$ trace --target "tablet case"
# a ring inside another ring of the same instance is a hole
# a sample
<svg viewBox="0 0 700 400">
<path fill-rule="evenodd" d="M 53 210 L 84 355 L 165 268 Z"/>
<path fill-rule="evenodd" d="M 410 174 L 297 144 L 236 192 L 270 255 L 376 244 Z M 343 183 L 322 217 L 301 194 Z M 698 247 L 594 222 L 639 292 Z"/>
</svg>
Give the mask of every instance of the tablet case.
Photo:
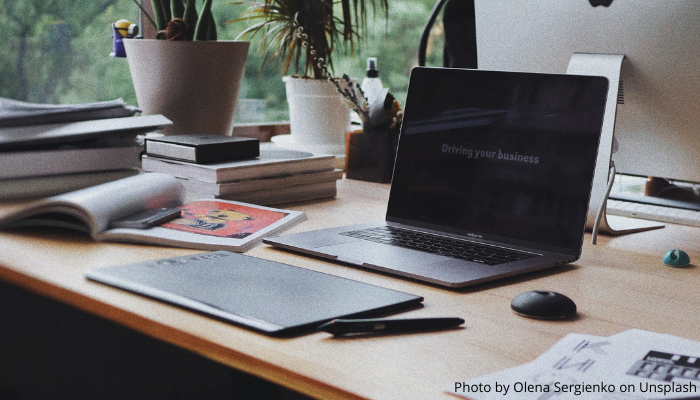
<svg viewBox="0 0 700 400">
<path fill-rule="evenodd" d="M 360 317 L 397 310 L 419 304 L 424 298 L 409 294 L 268 260 L 225 251 L 218 251 L 193 255 L 90 270 L 84 275 L 89 279 L 173 304 L 268 334 L 277 336 L 294 334 L 315 330 L 319 325 L 336 318 Z"/>
</svg>

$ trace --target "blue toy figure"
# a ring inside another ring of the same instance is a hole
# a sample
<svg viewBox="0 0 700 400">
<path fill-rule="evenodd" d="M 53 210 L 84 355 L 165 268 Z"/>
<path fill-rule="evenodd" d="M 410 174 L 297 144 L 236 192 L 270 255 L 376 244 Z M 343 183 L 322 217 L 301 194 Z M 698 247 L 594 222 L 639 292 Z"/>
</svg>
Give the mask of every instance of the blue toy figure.
<svg viewBox="0 0 700 400">
<path fill-rule="evenodd" d="M 138 33 L 138 26 L 125 19 L 123 19 L 112 24 L 113 36 L 113 49 L 109 56 L 116 57 L 126 57 L 123 41 L 124 38 L 134 38 Z"/>
</svg>

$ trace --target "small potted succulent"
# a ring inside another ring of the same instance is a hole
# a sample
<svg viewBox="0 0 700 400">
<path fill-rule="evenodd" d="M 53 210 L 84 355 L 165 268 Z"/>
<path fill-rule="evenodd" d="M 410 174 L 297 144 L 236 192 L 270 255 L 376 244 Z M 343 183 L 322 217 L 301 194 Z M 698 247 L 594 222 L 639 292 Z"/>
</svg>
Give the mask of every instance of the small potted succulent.
<svg viewBox="0 0 700 400">
<path fill-rule="evenodd" d="M 180 134 L 201 133 L 231 135 L 233 128 L 235 112 L 249 46 L 246 41 L 217 41 L 216 25 L 211 10 L 212 0 L 205 0 L 200 10 L 196 10 L 196 0 L 151 0 L 153 15 L 141 8 L 158 33 L 156 39 L 124 39 L 124 45 L 139 105 L 145 114 L 163 114 L 175 123 L 165 130 L 164 134 Z"/>
<path fill-rule="evenodd" d="M 333 54 L 339 46 L 352 50 L 359 41 L 361 32 L 366 26 L 368 9 L 379 10 L 388 16 L 388 0 L 254 0 L 242 17 L 236 21 L 247 20 L 253 23 L 237 37 L 244 38 L 260 34 L 260 49 L 267 59 L 277 57 L 283 60 L 282 74 L 286 74 L 293 68 L 294 75 L 284 77 L 290 111 L 291 136 L 297 144 L 343 144 L 350 117 L 346 103 L 338 93 L 340 80 L 331 75 L 333 67 Z"/>
</svg>

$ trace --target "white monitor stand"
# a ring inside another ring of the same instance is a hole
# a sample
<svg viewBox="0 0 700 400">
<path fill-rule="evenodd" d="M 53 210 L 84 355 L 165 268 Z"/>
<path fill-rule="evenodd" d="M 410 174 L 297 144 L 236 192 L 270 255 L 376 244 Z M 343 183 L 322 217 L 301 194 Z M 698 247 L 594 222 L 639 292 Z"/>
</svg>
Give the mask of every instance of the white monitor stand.
<svg viewBox="0 0 700 400">
<path fill-rule="evenodd" d="M 609 88 L 593 183 L 586 224 L 586 229 L 593 231 L 593 241 L 594 245 L 598 231 L 611 234 L 620 234 L 636 232 L 665 227 L 662 223 L 626 217 L 606 215 L 605 208 L 609 192 L 609 185 L 615 177 L 611 173 L 611 164 L 613 151 L 614 131 L 617 106 L 617 98 L 621 71 L 624 55 L 575 53 L 571 58 L 566 73 L 576 75 L 586 75 L 603 76 L 609 79 Z"/>
</svg>

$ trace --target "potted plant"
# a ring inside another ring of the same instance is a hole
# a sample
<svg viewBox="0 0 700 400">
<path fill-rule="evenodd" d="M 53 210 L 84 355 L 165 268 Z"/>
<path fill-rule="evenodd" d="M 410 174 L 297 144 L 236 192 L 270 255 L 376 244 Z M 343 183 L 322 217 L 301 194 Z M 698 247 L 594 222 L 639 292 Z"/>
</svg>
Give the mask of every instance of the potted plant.
<svg viewBox="0 0 700 400">
<path fill-rule="evenodd" d="M 388 12 L 388 0 L 257 0 L 252 2 L 242 18 L 235 21 L 248 20 L 254 23 L 237 37 L 241 38 L 261 34 L 260 46 L 265 58 L 280 57 L 283 61 L 283 74 L 294 68 L 295 75 L 284 77 L 290 112 L 291 137 L 297 144 L 316 144 L 343 145 L 350 118 L 348 108 L 338 92 L 338 86 L 331 74 L 333 67 L 333 52 L 341 45 L 352 51 L 366 25 L 368 8 L 381 9 L 386 16 Z"/>
<path fill-rule="evenodd" d="M 127 39 L 123 40 L 139 106 L 145 114 L 162 114 L 173 121 L 173 125 L 165 129 L 164 134 L 180 134 L 201 133 L 231 135 L 233 128 L 235 112 L 249 46 L 247 41 L 217 41 L 216 25 L 211 10 L 212 0 L 205 0 L 200 10 L 196 10 L 196 0 L 152 0 L 153 16 L 141 8 L 158 33 L 156 39 Z"/>
</svg>

